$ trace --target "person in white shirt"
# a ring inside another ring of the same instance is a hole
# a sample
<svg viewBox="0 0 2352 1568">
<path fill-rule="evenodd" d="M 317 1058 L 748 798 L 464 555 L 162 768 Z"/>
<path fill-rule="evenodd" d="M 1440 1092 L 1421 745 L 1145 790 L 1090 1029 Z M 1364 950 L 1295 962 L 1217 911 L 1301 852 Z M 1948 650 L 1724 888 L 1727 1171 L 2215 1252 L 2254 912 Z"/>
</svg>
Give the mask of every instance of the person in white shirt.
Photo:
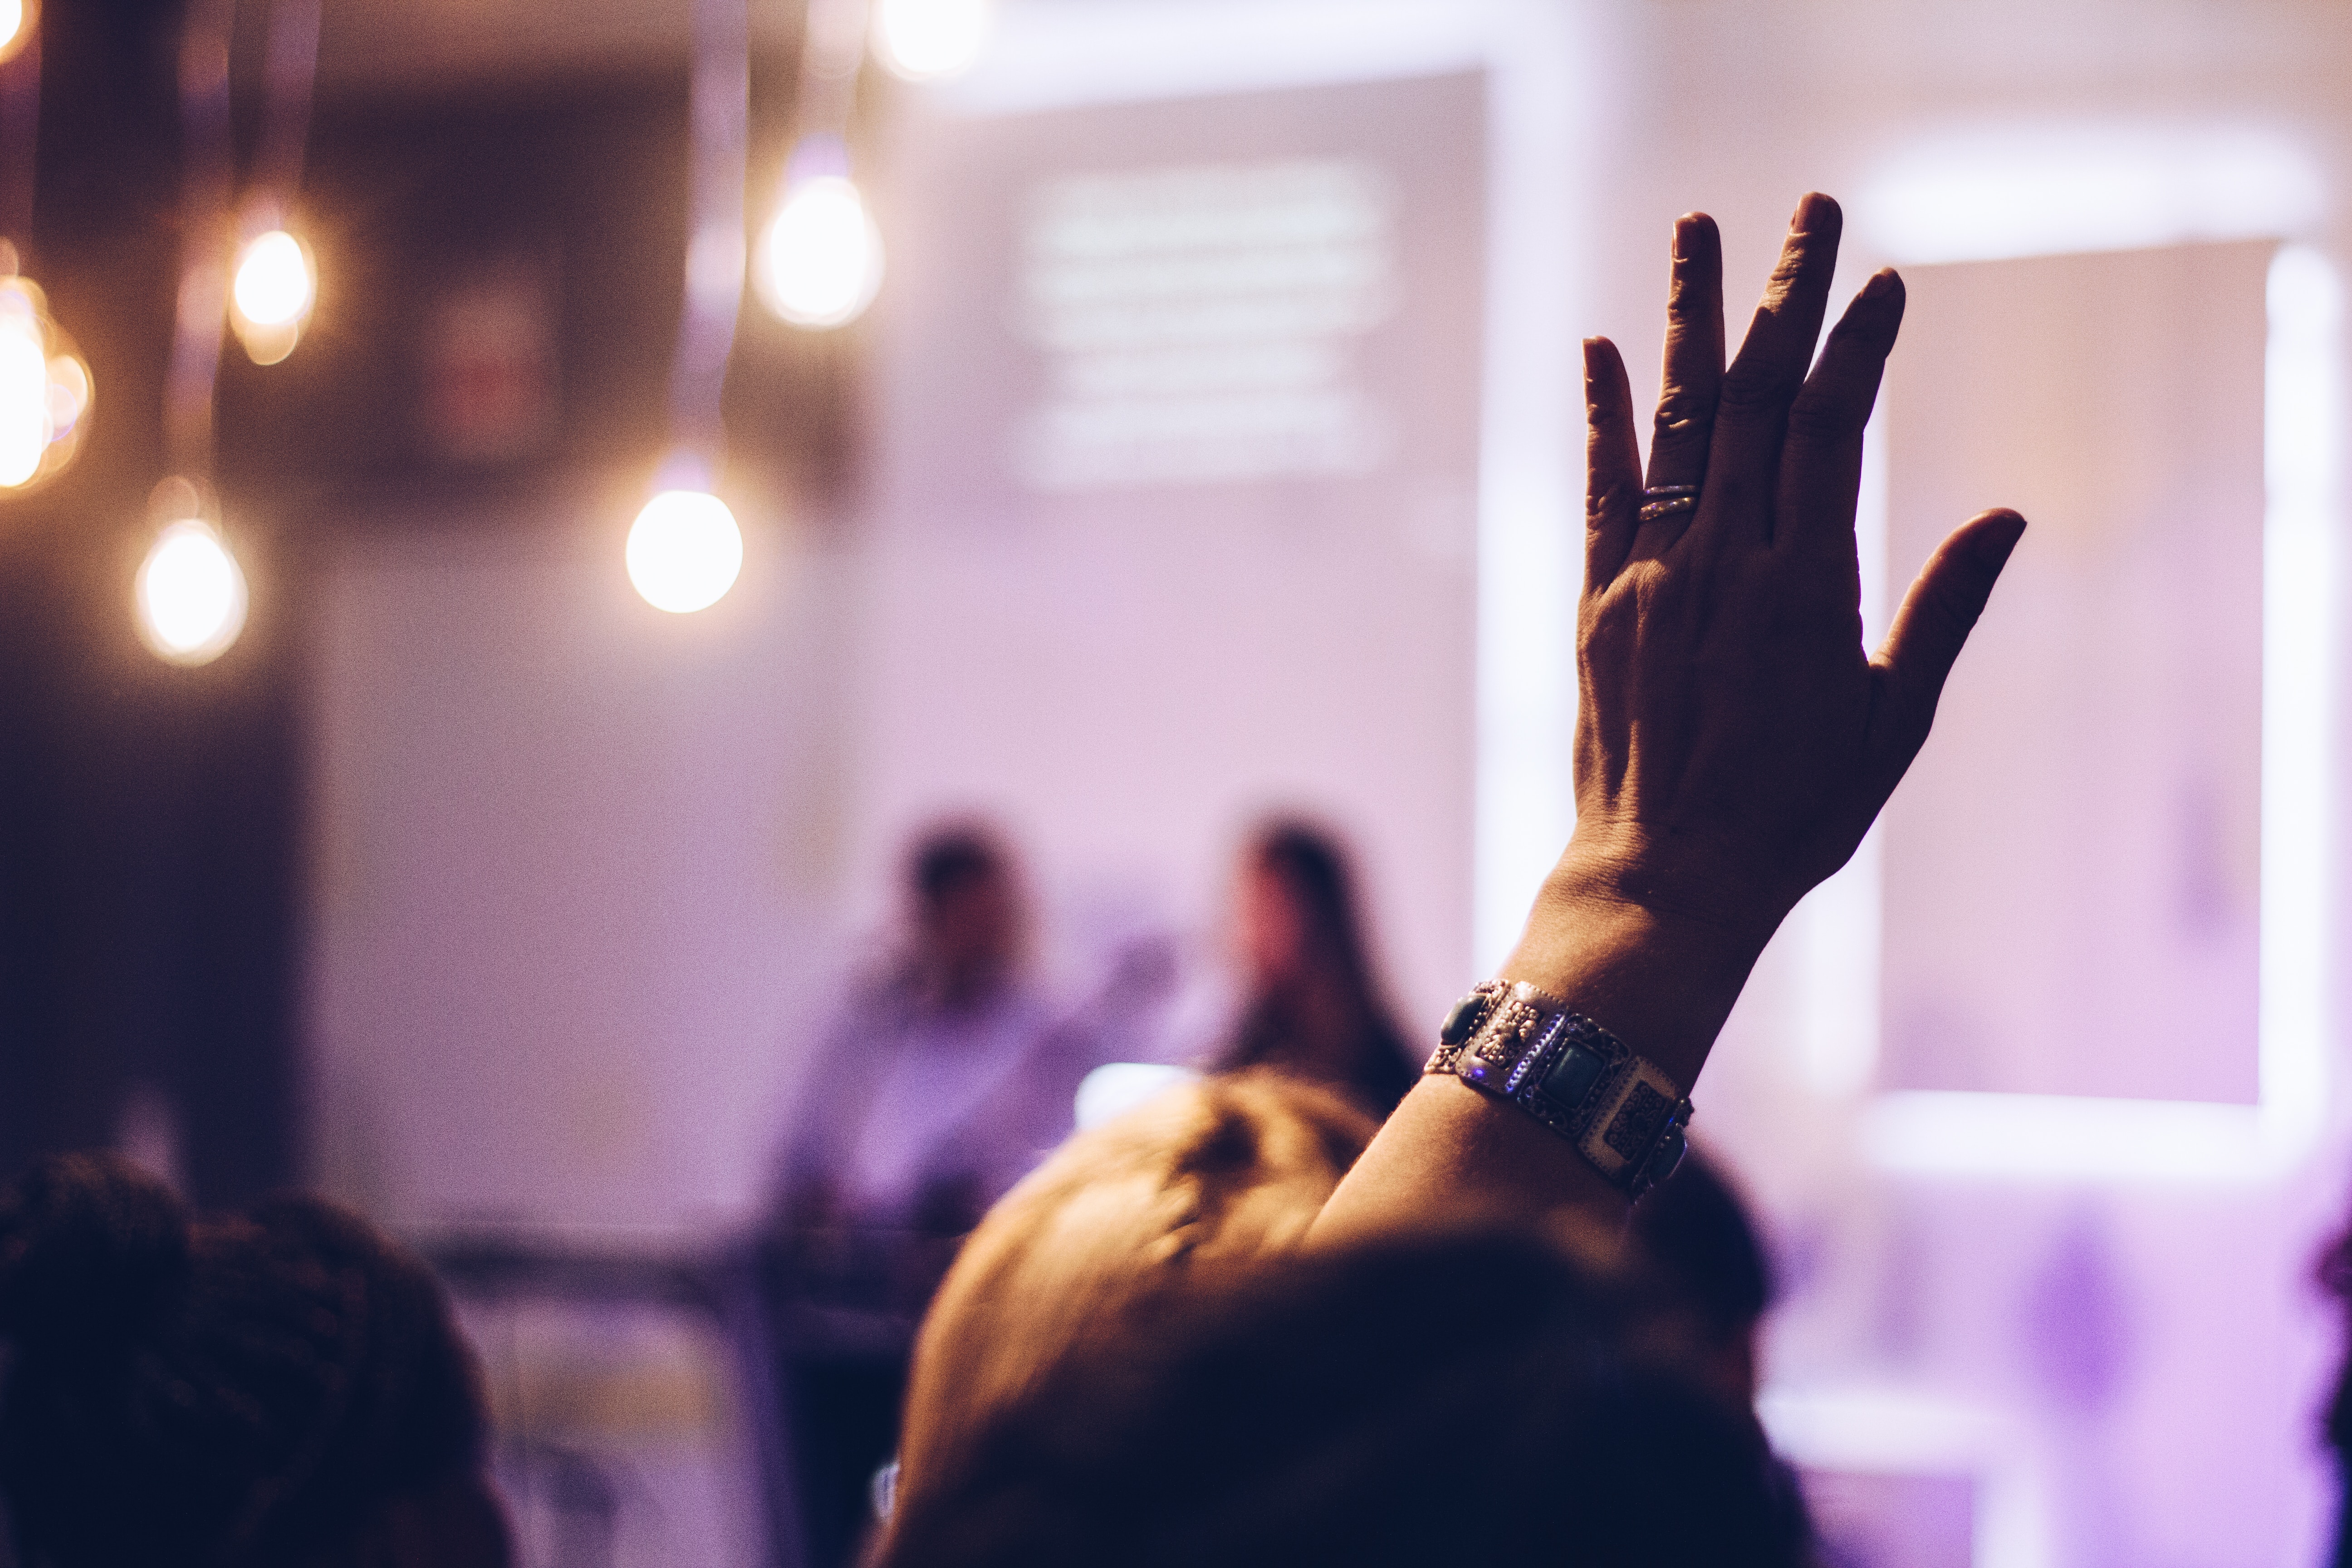
<svg viewBox="0 0 2352 1568">
<path fill-rule="evenodd" d="M 1099 1055 L 1086 1017 L 1058 1017 L 1025 973 L 1029 921 L 1015 858 L 986 826 L 956 822 L 923 834 L 908 854 L 903 933 L 880 966 L 854 983 L 818 1044 L 778 1173 L 764 1274 L 772 1313 L 796 1502 L 812 1568 L 850 1562 L 869 1520 L 868 1482 L 893 1453 L 914 1330 L 962 1238 L 993 1203 L 1070 1131 L 1075 1089 Z"/>
</svg>

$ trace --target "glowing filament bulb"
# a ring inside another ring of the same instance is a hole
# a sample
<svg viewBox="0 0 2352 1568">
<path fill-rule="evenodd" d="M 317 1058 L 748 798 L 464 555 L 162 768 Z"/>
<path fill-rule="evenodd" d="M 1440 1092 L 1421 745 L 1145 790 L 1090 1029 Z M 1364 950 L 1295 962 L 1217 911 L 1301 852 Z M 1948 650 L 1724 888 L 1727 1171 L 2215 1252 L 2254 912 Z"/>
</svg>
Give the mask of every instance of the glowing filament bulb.
<svg viewBox="0 0 2352 1568">
<path fill-rule="evenodd" d="M 315 273 L 311 259 L 299 239 L 280 227 L 259 235 L 241 249 L 232 287 L 232 323 L 255 363 L 268 364 L 282 360 L 294 348 L 315 299 Z"/>
<path fill-rule="evenodd" d="M 27 0 L 0 0 L 0 61 L 14 56 L 29 41 L 37 20 L 37 8 Z"/>
<path fill-rule="evenodd" d="M 38 473 L 55 429 L 51 408 L 51 376 L 41 324 L 21 291 L 11 289 L 0 296 L 0 486 L 14 488 L 24 485 Z"/>
<path fill-rule="evenodd" d="M 856 185 L 845 175 L 824 174 L 793 182 L 776 216 L 762 235 L 754 269 L 754 282 L 769 308 L 788 322 L 812 328 L 835 328 L 856 319 L 874 299 L 884 269 L 881 237 Z"/>
<path fill-rule="evenodd" d="M 652 497 L 632 526 L 625 546 L 626 570 L 635 590 L 653 606 L 677 615 L 700 611 L 724 596 L 737 580 L 742 563 L 743 543 L 740 528 L 726 504 L 714 495 L 696 489 L 667 489 Z"/>
<path fill-rule="evenodd" d="M 932 79 L 959 74 L 972 66 L 987 36 L 991 9 L 988 0 L 879 0 L 875 8 L 874 32 L 877 52 L 885 65 L 896 75 L 909 80 Z"/>
<path fill-rule="evenodd" d="M 89 372 L 70 342 L 48 316 L 41 290 L 26 278 L 11 275 L 15 252 L 0 240 L 0 489 L 18 489 L 49 478 L 69 463 L 77 452 L 93 395 Z"/>
<path fill-rule="evenodd" d="M 244 247 L 236 273 L 234 297 L 237 309 L 253 323 L 267 326 L 282 325 L 298 318 L 311 301 L 312 284 L 310 264 L 298 239 L 281 228 L 259 236 Z"/>
<path fill-rule="evenodd" d="M 215 531 L 204 521 L 190 517 L 164 526 L 139 569 L 135 584 L 138 628 L 150 649 L 168 662 L 191 666 L 206 663 L 233 645 L 242 629 L 247 607 L 247 588 L 241 569 Z"/>
</svg>

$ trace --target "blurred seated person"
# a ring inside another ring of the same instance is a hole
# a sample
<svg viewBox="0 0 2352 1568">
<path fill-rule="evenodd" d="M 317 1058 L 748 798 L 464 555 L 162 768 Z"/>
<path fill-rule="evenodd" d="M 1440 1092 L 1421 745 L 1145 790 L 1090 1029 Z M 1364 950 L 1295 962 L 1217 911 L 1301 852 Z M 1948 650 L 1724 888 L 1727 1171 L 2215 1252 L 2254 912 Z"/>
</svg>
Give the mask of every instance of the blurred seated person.
<svg viewBox="0 0 2352 1568">
<path fill-rule="evenodd" d="M 0 1396 L 0 1489 L 17 1561 L 29 1568 L 503 1568 L 511 1560 L 505 1515 L 485 1473 L 487 1418 L 477 1366 L 428 1268 L 357 1216 L 320 1200 L 284 1197 L 244 1214 L 194 1219 L 161 1184 L 114 1156 L 62 1156 L 43 1162 L 0 1191 L 0 1339 L 8 1349 Z"/>
<path fill-rule="evenodd" d="M 1198 1139 L 1158 1138 L 1116 1161 L 1084 1138 L 1012 1195 L 972 1240 L 926 1326 L 911 1390 L 898 1511 L 882 1551 L 888 1568 L 1114 1563 L 1580 1565 L 1790 1563 L 1803 1551 L 1752 1417 L 1708 1385 L 1727 1363 L 1692 1343 L 1619 1253 L 1633 1199 L 1674 1173 L 1700 1069 L 1758 955 L 1799 899 L 1847 861 L 1928 735 L 1939 692 L 2025 525 L 2013 511 L 1981 512 L 1948 537 L 1921 569 L 1874 654 L 1862 647 L 1854 521 L 1865 426 L 1903 310 L 1900 279 L 1874 275 L 1816 354 L 1843 221 L 1833 201 L 1801 202 L 1738 355 L 1724 363 L 1719 236 L 1701 214 L 1676 223 L 1662 395 L 1645 474 L 1624 367 L 1605 339 L 1587 342 L 1588 474 L 1572 833 L 1501 971 L 1448 1015 L 1425 1072 L 1317 1208 L 1220 1240 L 1234 1203 L 1215 1173 L 1255 1164 L 1266 1141 L 1211 1116 Z"/>
<path fill-rule="evenodd" d="M 1414 1084 L 1418 1068 L 1402 1034 L 1393 1022 L 1371 968 L 1352 874 L 1340 845 L 1328 833 L 1298 821 L 1276 821 L 1259 831 L 1246 849 L 1236 895 L 1237 938 L 1247 991 L 1243 1011 L 1212 1070 L 1264 1067 L 1331 1087 L 1375 1115 L 1386 1116 Z"/>
<path fill-rule="evenodd" d="M 878 970 L 857 980 L 811 1057 L 794 1129 L 783 1151 L 766 1268 L 781 1357 L 783 1407 L 809 1562 L 820 1566 L 850 1561 L 869 1519 L 868 1483 L 896 1447 L 898 1416 L 915 1328 L 960 1241 L 994 1201 L 1069 1131 L 1075 1088 L 1096 1057 L 1085 1020 L 1056 1019 L 1023 975 L 1027 919 L 1011 852 L 986 827 L 957 823 L 925 834 L 908 857 L 903 936 Z"/>
</svg>

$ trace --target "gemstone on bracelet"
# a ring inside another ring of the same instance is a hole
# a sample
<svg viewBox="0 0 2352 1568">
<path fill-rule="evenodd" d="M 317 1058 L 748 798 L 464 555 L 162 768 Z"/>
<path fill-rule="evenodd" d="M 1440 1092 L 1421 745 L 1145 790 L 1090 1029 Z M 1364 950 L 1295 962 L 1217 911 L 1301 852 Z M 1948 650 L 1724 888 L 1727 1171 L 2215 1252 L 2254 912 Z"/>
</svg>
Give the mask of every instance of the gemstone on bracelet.
<svg viewBox="0 0 2352 1568">
<path fill-rule="evenodd" d="M 1570 1047 L 1550 1068 L 1538 1086 L 1546 1097 L 1568 1110 L 1580 1109 L 1608 1065 L 1601 1056 L 1579 1045 Z"/>
<path fill-rule="evenodd" d="M 1490 1009 L 1491 1000 L 1486 995 L 1474 992 L 1463 997 L 1449 1013 L 1440 1029 L 1441 1041 L 1449 1046 L 1460 1046 L 1471 1037 Z"/>
</svg>

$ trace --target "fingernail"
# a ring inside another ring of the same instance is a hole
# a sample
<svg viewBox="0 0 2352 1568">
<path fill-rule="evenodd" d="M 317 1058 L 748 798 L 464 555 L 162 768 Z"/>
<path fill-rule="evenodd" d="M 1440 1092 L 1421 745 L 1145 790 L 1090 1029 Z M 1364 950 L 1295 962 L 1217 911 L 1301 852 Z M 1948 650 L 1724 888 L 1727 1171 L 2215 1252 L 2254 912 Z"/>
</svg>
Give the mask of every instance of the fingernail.
<svg viewBox="0 0 2352 1568">
<path fill-rule="evenodd" d="M 1881 269 L 1867 279 L 1860 291 L 1859 298 L 1865 300 L 1876 300 L 1892 292 L 1899 281 L 1898 276 L 1891 269 Z"/>
<path fill-rule="evenodd" d="M 1680 262 L 1689 258 L 1689 248 L 1686 243 L 1687 237 L 1695 226 L 1694 219 L 1686 214 L 1675 221 L 1673 226 L 1672 255 L 1674 260 Z"/>
<path fill-rule="evenodd" d="M 1808 193 L 1800 200 L 1790 226 L 1792 233 L 1808 233 L 1820 226 L 1826 221 L 1829 213 L 1834 210 L 1834 203 L 1827 196 L 1819 193 Z"/>
</svg>

